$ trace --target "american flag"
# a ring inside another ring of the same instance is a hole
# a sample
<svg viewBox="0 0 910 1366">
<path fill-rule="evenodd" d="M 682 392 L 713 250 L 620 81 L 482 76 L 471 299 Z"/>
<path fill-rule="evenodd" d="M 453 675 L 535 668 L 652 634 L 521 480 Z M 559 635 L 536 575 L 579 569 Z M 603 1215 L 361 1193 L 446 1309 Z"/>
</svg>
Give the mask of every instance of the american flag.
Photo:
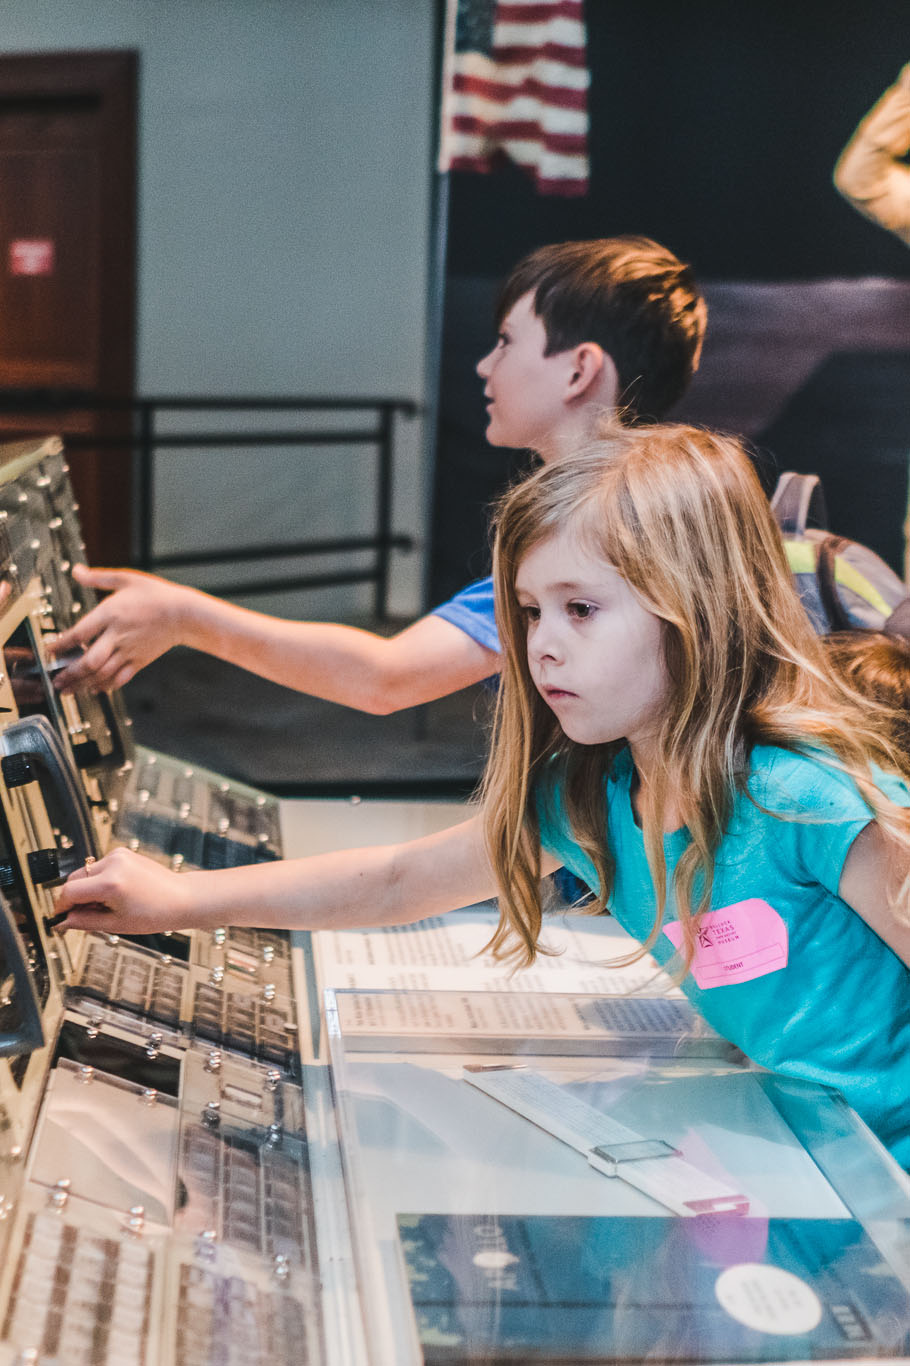
<svg viewBox="0 0 910 1366">
<path fill-rule="evenodd" d="M 582 196 L 588 189 L 587 96 L 590 78 L 587 66 L 583 0 L 448 0 L 446 57 L 444 66 L 440 168 L 489 172 L 504 155 L 530 174 L 539 193 Z"/>
</svg>

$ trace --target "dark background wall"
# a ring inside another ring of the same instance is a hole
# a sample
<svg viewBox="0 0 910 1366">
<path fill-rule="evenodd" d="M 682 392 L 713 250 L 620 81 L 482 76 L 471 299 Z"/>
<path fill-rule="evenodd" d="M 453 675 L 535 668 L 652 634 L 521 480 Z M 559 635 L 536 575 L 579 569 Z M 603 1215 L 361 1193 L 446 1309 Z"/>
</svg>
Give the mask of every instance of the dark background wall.
<svg viewBox="0 0 910 1366">
<path fill-rule="evenodd" d="M 635 5 L 588 0 L 592 184 L 582 201 L 539 197 L 515 167 L 490 176 L 454 174 L 451 179 L 431 596 L 437 602 L 486 569 L 486 505 L 524 458 L 485 446 L 480 386 L 472 365 L 493 341 L 490 312 L 498 283 L 520 256 L 544 242 L 627 232 L 649 233 L 692 262 L 712 301 L 704 368 L 681 415 L 763 437 L 777 436 L 769 453 L 786 467 L 823 468 L 835 529 L 870 540 L 895 564 L 901 552 L 896 506 L 904 497 L 910 418 L 899 389 L 910 372 L 905 279 L 910 278 L 910 250 L 842 202 L 830 182 L 834 161 L 856 124 L 910 56 L 910 8 L 905 0 L 842 4 L 811 0 L 641 0 Z M 851 346 L 851 327 L 858 300 L 856 280 L 872 276 L 898 281 L 892 291 L 869 283 L 860 342 Z M 887 488 L 869 512 L 861 507 L 863 491 L 879 466 Z M 850 280 L 846 292 L 819 291 L 819 281 Z M 783 309 L 783 325 L 775 327 L 775 299 Z M 786 393 L 784 371 L 792 371 L 794 382 Z M 767 401 L 758 392 L 765 369 Z"/>
</svg>

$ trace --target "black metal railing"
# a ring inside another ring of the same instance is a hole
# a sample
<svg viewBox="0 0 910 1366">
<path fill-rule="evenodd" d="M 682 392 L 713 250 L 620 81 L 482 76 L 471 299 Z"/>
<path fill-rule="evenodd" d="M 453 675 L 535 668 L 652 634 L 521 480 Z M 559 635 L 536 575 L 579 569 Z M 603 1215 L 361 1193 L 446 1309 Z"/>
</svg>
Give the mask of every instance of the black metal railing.
<svg viewBox="0 0 910 1366">
<path fill-rule="evenodd" d="M 77 413 L 124 414 L 132 418 L 126 433 L 71 434 L 66 437 L 68 449 L 129 449 L 135 455 L 134 520 L 136 531 L 135 566 L 149 571 L 336 554 L 373 552 L 371 563 L 350 569 L 219 584 L 207 590 L 218 595 L 235 596 L 263 591 L 286 591 L 365 582 L 374 582 L 374 613 L 380 619 L 386 618 L 391 552 L 413 549 L 413 538 L 392 531 L 392 500 L 396 417 L 414 417 L 419 410 L 414 400 L 382 398 L 161 396 L 141 398 L 106 398 L 69 390 L 0 390 L 0 410 L 19 415 L 47 415 L 49 419 Z M 243 546 L 164 555 L 154 553 L 155 456 L 158 451 L 243 447 L 298 446 L 318 447 L 328 445 L 374 447 L 376 452 L 374 529 L 373 534 Z M 279 430 L 159 431 L 159 416 L 166 413 L 348 413 L 358 418 L 358 426 L 292 425 Z"/>
</svg>

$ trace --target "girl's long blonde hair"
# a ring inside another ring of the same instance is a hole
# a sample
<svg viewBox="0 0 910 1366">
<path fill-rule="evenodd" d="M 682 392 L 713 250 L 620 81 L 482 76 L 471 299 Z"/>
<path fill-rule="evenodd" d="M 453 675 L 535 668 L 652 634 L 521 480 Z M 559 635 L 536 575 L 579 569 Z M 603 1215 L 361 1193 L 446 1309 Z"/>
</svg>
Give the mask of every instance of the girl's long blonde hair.
<svg viewBox="0 0 910 1366">
<path fill-rule="evenodd" d="M 665 908 L 667 875 L 663 843 L 664 818 L 673 806 L 692 839 L 676 867 L 673 886 L 683 937 L 682 959 L 687 967 L 693 954 L 695 920 L 710 904 L 716 852 L 730 817 L 734 796 L 746 786 L 750 751 L 756 743 L 812 752 L 850 775 L 887 836 L 910 853 L 910 814 L 881 795 L 868 765 L 907 775 L 908 761 L 891 742 L 895 713 L 834 676 L 795 592 L 780 535 L 753 468 L 737 440 L 688 426 L 668 425 L 610 430 L 589 450 L 543 469 L 505 495 L 496 518 L 494 581 L 503 663 L 493 742 L 482 794 L 486 842 L 499 884 L 501 920 L 491 945 L 497 954 L 524 966 L 534 960 L 542 921 L 539 828 L 534 790 L 558 781 L 573 839 L 596 867 L 599 884 L 591 913 L 604 909 L 614 878 L 606 831 L 605 779 L 620 744 L 580 745 L 569 740 L 530 680 L 524 622 L 513 591 L 518 567 L 533 546 L 568 531 L 583 550 L 612 565 L 664 625 L 662 634 L 668 698 L 655 749 L 662 756 L 658 772 L 651 774 L 642 832 L 659 909 L 645 952 L 658 938 Z M 895 896 L 905 906 L 910 890 L 905 883 Z"/>
</svg>

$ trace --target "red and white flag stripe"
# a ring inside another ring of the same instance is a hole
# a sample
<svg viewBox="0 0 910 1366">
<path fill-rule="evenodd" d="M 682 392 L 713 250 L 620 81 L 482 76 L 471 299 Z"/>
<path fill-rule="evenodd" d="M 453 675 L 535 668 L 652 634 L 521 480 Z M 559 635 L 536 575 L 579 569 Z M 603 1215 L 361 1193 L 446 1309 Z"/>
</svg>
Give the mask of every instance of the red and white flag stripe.
<svg viewBox="0 0 910 1366">
<path fill-rule="evenodd" d="M 458 169 L 488 172 L 503 154 L 529 172 L 541 193 L 581 195 L 587 191 L 589 173 L 587 95 L 590 81 L 586 55 L 586 37 L 582 0 L 497 0 L 490 52 L 456 51 L 454 41 L 457 0 L 449 0 L 449 39 L 445 69 L 440 170 Z"/>
</svg>

